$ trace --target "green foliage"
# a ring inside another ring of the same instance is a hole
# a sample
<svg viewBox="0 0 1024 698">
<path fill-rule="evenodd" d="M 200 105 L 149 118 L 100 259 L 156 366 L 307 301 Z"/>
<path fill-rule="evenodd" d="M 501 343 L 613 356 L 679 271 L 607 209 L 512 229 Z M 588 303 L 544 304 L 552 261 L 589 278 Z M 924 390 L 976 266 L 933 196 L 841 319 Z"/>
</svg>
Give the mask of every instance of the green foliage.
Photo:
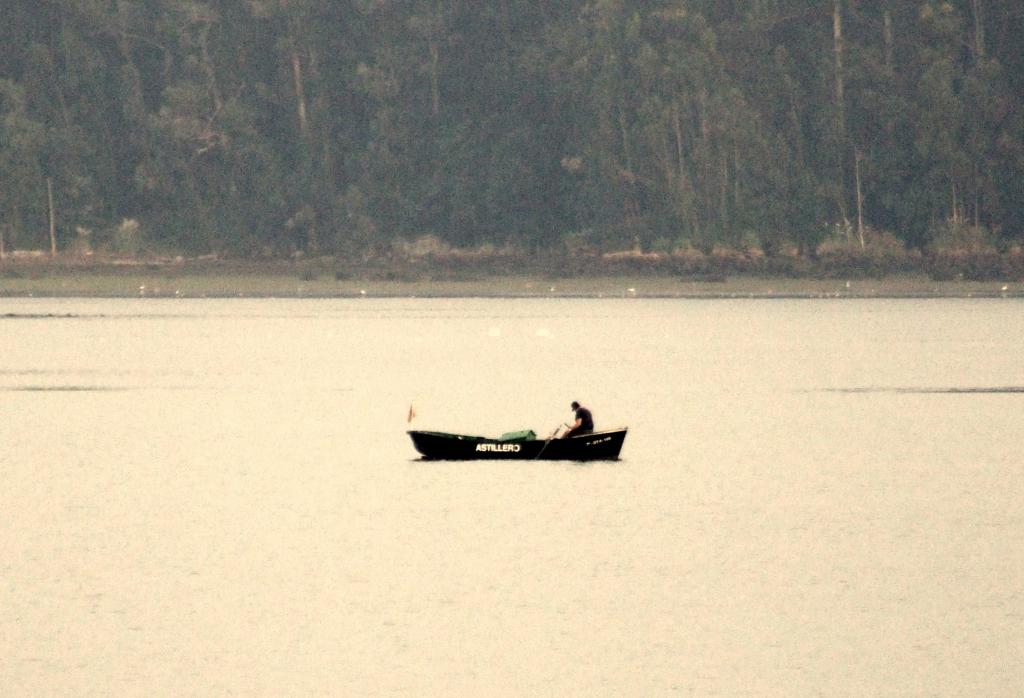
<svg viewBox="0 0 1024 698">
<path fill-rule="evenodd" d="M 44 219 L 44 203 L 45 189 L 42 163 L 46 141 L 46 131 L 42 124 L 30 117 L 26 110 L 26 97 L 24 88 L 7 79 L 0 79 L 0 225 L 6 226 L 5 243 L 9 248 L 19 244 L 28 247 L 42 247 L 42 237 L 25 230 L 27 221 Z"/>
<path fill-rule="evenodd" d="M 115 226 L 111 233 L 109 241 L 110 251 L 117 255 L 132 256 L 137 255 L 142 251 L 143 245 L 139 222 L 133 219 L 125 219 Z"/>
<path fill-rule="evenodd" d="M 1024 17 L 1014 3 L 937 0 L 907 4 L 847 0 L 839 5 L 843 41 L 833 43 L 833 3 L 778 2 L 724 3 L 707 0 L 570 0 L 560 3 L 450 3 L 439 0 L 248 0 L 241 2 L 80 0 L 44 3 L 10 0 L 0 32 L 0 217 L 9 246 L 45 247 L 48 178 L 53 185 L 60 236 L 82 226 L 98 231 L 97 246 L 129 252 L 142 244 L 123 240 L 121 221 L 137 220 L 150 248 L 238 256 L 336 253 L 354 259 L 429 235 L 455 247 L 494 245 L 522 250 L 742 249 L 754 243 L 770 256 L 791 248 L 814 257 L 832 225 L 852 225 L 859 210 L 864 228 L 890 231 L 910 248 L 942 248 L 964 230 L 1001 250 L 1024 234 Z"/>
</svg>

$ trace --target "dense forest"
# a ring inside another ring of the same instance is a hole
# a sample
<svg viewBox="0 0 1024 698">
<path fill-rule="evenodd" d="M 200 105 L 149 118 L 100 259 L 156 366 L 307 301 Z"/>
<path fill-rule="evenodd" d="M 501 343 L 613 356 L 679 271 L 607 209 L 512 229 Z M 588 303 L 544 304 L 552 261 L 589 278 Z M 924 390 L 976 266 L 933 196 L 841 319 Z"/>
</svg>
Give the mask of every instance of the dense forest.
<svg viewBox="0 0 1024 698">
<path fill-rule="evenodd" d="M 757 248 L 770 255 L 786 246 L 812 256 L 825 239 L 838 234 L 862 245 L 884 239 L 922 250 L 964 232 L 1006 247 L 1024 238 L 1024 3 L 1014 0 L 332 0 L 4 0 L 0 33 L 0 228 L 6 248 L 68 250 L 85 238 L 97 249 L 254 257 L 306 254 L 356 255 L 428 236 L 454 246 L 543 250 L 555 246 L 597 249 Z"/>
</svg>

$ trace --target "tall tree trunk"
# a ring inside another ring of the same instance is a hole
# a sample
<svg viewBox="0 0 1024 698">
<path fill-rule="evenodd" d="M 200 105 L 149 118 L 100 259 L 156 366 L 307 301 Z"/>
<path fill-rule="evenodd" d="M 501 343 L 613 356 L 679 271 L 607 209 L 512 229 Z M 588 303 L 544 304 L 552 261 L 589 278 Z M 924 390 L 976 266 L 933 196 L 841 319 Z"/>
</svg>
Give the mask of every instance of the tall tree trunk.
<svg viewBox="0 0 1024 698">
<path fill-rule="evenodd" d="M 674 136 L 676 149 L 675 153 L 677 173 L 676 179 L 678 191 L 682 194 L 686 210 L 680 209 L 680 220 L 689 221 L 691 227 L 690 234 L 697 237 L 700 233 L 700 226 L 694 205 L 693 188 L 689 175 L 689 170 L 686 159 L 683 131 L 677 102 L 673 102 L 672 109 L 672 128 Z"/>
<path fill-rule="evenodd" d="M 692 188 L 688 173 L 689 169 L 686 158 L 682 127 L 677 103 L 673 107 L 673 123 L 672 123 L 676 147 L 676 152 L 677 180 L 681 189 L 685 192 L 690 192 Z"/>
<path fill-rule="evenodd" d="M 660 152 L 660 157 L 658 161 L 661 166 L 664 173 L 666 184 L 669 191 L 674 191 L 676 187 L 676 177 L 677 173 L 675 156 L 672 151 L 669 137 L 659 128 L 652 140 L 652 151 Z M 667 126 L 671 126 L 671 118 Z"/>
<path fill-rule="evenodd" d="M 890 9 L 886 9 L 883 13 L 883 34 L 884 44 L 885 66 L 887 71 L 891 76 L 894 72 L 894 40 L 892 16 Z"/>
<path fill-rule="evenodd" d="M 7 242 L 11 247 L 12 250 L 16 249 L 19 241 L 19 234 L 21 230 L 21 220 L 20 207 L 16 203 L 12 205 L 12 222 L 9 228 L 9 234 Z"/>
<path fill-rule="evenodd" d="M 47 177 L 48 214 L 49 220 L 49 232 L 51 253 L 51 257 L 56 257 L 56 231 L 55 212 L 52 177 Z"/>
<path fill-rule="evenodd" d="M 802 131 L 796 99 L 796 93 L 795 88 L 790 91 L 790 117 L 794 135 L 794 142 L 797 160 L 803 166 L 805 159 Z"/>
<path fill-rule="evenodd" d="M 439 56 L 440 52 L 438 44 L 436 40 L 432 40 L 429 45 L 430 59 L 430 77 L 431 81 L 432 115 L 436 117 L 439 115 L 440 94 L 439 89 Z"/>
<path fill-rule="evenodd" d="M 626 174 L 625 178 L 626 190 L 624 206 L 626 219 L 628 228 L 635 229 L 639 216 L 639 207 L 635 195 L 635 175 L 633 168 L 632 150 L 623 107 L 619 111 L 619 124 L 622 140 L 623 156 L 625 160 L 625 168 Z"/>
<path fill-rule="evenodd" d="M 705 224 L 709 227 L 713 225 L 714 219 L 714 187 L 715 167 L 711 146 L 711 136 L 707 113 L 708 93 L 703 88 L 698 91 L 697 98 L 699 110 L 698 118 L 700 137 L 696 151 L 697 162 L 695 169 L 698 176 L 695 183 L 699 189 L 698 196 L 702 199 L 704 220 Z M 703 244 L 707 246 L 707 240 Z"/>
<path fill-rule="evenodd" d="M 833 11 L 833 27 L 835 80 L 834 89 L 839 131 L 841 136 L 845 136 L 845 93 L 843 59 L 844 48 L 843 44 L 842 25 L 841 0 L 834 0 Z"/>
<path fill-rule="evenodd" d="M 728 167 L 728 157 L 724 148 L 721 154 L 721 175 L 722 173 L 720 196 L 720 217 L 722 228 L 722 232 L 727 238 L 730 231 L 730 220 L 728 208 L 729 176 Z"/>
<path fill-rule="evenodd" d="M 974 225 L 975 229 L 980 229 L 980 197 L 979 174 L 977 165 L 975 162 L 974 169 L 974 179 L 973 183 L 974 195 Z"/>
<path fill-rule="evenodd" d="M 307 140 L 309 136 L 309 128 L 307 114 L 307 107 L 303 79 L 301 58 L 297 48 L 292 48 L 291 59 L 292 67 L 300 134 L 303 140 Z"/>
<path fill-rule="evenodd" d="M 684 184 L 686 180 L 685 160 L 684 155 L 683 137 L 679 113 L 678 104 L 674 102 L 672 112 L 673 121 L 672 125 L 676 143 L 676 153 L 679 181 Z"/>
<path fill-rule="evenodd" d="M 846 132 L 845 111 L 845 93 L 843 59 L 844 47 L 842 29 L 842 13 L 841 0 L 833 0 L 833 28 L 835 80 L 834 89 L 838 146 L 836 150 L 837 180 L 838 185 L 837 202 L 843 221 L 847 220 L 845 177 Z"/>
<path fill-rule="evenodd" d="M 863 217 L 863 199 L 861 181 L 860 163 L 862 158 L 859 149 L 854 149 L 855 176 L 856 192 L 857 218 L 857 230 L 860 244 L 862 251 L 865 247 Z"/>
<path fill-rule="evenodd" d="M 972 6 L 974 18 L 974 42 L 973 49 L 976 60 L 984 59 L 985 53 L 985 41 L 983 11 L 983 0 L 972 0 Z"/>
<path fill-rule="evenodd" d="M 741 196 L 740 173 L 740 167 L 739 146 L 734 143 L 733 162 L 734 175 L 733 179 L 734 187 L 734 201 L 733 206 L 734 213 L 739 211 Z"/>
</svg>

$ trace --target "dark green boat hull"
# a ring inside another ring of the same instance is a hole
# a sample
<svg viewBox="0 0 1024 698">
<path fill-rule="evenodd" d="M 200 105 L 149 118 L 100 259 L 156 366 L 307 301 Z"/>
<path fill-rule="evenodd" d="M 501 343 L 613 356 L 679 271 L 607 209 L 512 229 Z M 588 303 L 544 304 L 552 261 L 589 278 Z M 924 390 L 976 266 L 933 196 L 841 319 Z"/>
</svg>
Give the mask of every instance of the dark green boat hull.
<svg viewBox="0 0 1024 698">
<path fill-rule="evenodd" d="M 438 460 L 489 460 L 493 459 L 508 460 L 560 460 L 581 461 L 618 459 L 627 431 L 626 427 L 563 439 L 543 440 L 505 440 L 474 436 L 425 431 L 408 431 L 416 449 L 425 459 Z"/>
</svg>

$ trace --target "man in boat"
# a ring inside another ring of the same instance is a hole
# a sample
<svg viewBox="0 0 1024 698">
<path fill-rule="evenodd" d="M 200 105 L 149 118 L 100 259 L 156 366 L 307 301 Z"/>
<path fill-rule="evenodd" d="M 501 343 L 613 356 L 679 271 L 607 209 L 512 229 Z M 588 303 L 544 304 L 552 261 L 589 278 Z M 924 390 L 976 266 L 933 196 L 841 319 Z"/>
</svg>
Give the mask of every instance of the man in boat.
<svg viewBox="0 0 1024 698">
<path fill-rule="evenodd" d="M 593 417 L 589 409 L 582 406 L 577 402 L 573 400 L 571 407 L 575 414 L 575 422 L 569 430 L 562 437 L 567 438 L 592 433 L 594 429 Z"/>
</svg>

